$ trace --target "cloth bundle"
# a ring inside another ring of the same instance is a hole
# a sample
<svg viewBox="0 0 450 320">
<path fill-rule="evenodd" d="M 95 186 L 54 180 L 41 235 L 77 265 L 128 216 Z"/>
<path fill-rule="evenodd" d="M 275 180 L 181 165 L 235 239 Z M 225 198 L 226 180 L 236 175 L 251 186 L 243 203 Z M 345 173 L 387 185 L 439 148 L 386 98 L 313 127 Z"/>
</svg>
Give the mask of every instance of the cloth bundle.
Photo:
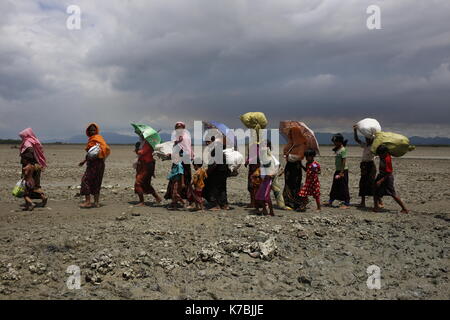
<svg viewBox="0 0 450 320">
<path fill-rule="evenodd" d="M 226 162 L 231 172 L 235 174 L 236 176 L 238 170 L 245 161 L 244 160 L 244 156 L 239 152 L 230 148 L 223 150 L 224 155 L 225 153 Z"/>
<path fill-rule="evenodd" d="M 257 130 L 266 128 L 268 123 L 267 119 L 264 113 L 260 112 L 249 112 L 240 116 L 240 119 L 244 125 L 248 128 Z"/>
<path fill-rule="evenodd" d="M 357 129 L 363 136 L 367 138 L 372 139 L 375 137 L 376 133 L 381 132 L 381 126 L 379 122 L 375 119 L 367 118 L 360 121 L 356 124 Z"/>
<path fill-rule="evenodd" d="M 173 148 L 173 141 L 169 141 L 159 144 L 157 144 L 154 149 L 153 156 L 155 156 L 161 159 L 162 160 L 167 160 L 171 159 L 171 155 Z"/>
</svg>

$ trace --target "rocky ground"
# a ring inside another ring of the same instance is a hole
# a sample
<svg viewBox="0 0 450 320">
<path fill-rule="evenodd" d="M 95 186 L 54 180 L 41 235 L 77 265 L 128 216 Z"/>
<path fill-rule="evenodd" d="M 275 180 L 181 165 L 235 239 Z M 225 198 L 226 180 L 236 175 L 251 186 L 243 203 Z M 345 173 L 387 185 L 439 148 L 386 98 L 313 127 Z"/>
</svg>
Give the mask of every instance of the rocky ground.
<svg viewBox="0 0 450 320">
<path fill-rule="evenodd" d="M 113 153 L 108 160 L 102 195 L 102 207 L 97 209 L 79 209 L 78 185 L 83 169 L 76 166 L 83 156 L 82 146 L 50 146 L 46 148 L 50 166 L 43 176 L 42 183 L 51 200 L 46 208 L 37 208 L 32 213 L 20 211 L 21 201 L 9 195 L 20 174 L 16 149 L 0 145 L 0 299 L 450 299 L 449 291 L 450 148 L 420 148 L 408 157 L 394 160 L 397 190 L 413 212 L 407 215 L 398 213 L 399 209 L 391 199 L 385 199 L 387 211 L 377 214 L 354 207 L 348 210 L 325 208 L 317 214 L 312 205 L 306 213 L 276 210 L 276 217 L 259 217 L 243 208 L 247 200 L 245 170 L 241 169 L 240 175 L 229 180 L 229 197 L 233 210 L 226 212 L 208 212 L 169 211 L 162 205 L 154 205 L 149 198 L 148 207 L 136 208 L 132 185 L 134 172 L 131 166 L 134 159 L 133 146 L 113 146 Z M 334 159 L 324 146 L 324 156 L 317 158 L 323 169 L 321 180 L 324 201 L 330 188 Z M 350 179 L 352 202 L 357 203 L 359 149 L 350 148 Z M 377 265 L 381 273 L 381 290 L 370 290 L 367 286 L 367 267 Z M 81 270 L 81 288 L 70 290 L 66 283 L 70 276 L 66 271 L 73 264 Z M 159 191 L 165 188 L 169 163 L 158 162 L 155 186 Z"/>
</svg>

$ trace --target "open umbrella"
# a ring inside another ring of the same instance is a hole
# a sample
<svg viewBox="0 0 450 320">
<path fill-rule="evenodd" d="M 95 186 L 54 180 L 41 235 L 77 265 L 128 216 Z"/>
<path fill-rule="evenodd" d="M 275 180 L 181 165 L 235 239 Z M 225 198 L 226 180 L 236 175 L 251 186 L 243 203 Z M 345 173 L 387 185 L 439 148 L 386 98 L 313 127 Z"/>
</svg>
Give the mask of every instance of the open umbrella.
<svg viewBox="0 0 450 320">
<path fill-rule="evenodd" d="M 135 133 L 140 136 L 142 135 L 145 140 L 151 145 L 154 150 L 156 146 L 157 145 L 161 143 L 161 138 L 158 132 L 154 129 L 147 125 L 143 124 L 137 124 L 131 123 L 131 124 L 135 130 Z"/>
<path fill-rule="evenodd" d="M 228 127 L 225 124 L 214 121 L 203 121 L 203 123 L 205 127 L 205 129 L 216 129 L 224 135 L 227 139 L 227 144 L 230 144 L 230 141 L 233 141 L 233 146 L 236 147 L 237 143 L 237 139 L 233 131 Z"/>
<path fill-rule="evenodd" d="M 317 155 L 321 154 L 320 153 L 319 149 L 319 145 L 314 133 L 305 123 L 297 121 L 286 120 L 284 121 L 280 121 L 279 129 L 281 134 L 287 139 L 288 139 L 289 133 L 292 127 L 299 127 L 301 130 L 303 136 L 306 140 L 306 145 L 307 149 L 312 149 L 316 151 Z"/>
</svg>

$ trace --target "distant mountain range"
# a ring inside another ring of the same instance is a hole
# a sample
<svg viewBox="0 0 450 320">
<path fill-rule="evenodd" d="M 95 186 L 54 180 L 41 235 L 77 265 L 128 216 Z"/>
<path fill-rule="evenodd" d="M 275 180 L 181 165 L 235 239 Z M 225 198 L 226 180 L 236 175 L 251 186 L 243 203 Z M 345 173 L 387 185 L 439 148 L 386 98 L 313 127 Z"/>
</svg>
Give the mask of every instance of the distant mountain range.
<svg viewBox="0 0 450 320">
<path fill-rule="evenodd" d="M 102 135 L 108 144 L 135 144 L 139 139 L 137 135 L 125 135 L 112 132 L 101 132 Z M 55 139 L 44 141 L 46 143 L 56 143 L 77 144 L 83 144 L 87 142 L 87 135 L 77 135 L 67 139 Z M 162 133 L 160 135 L 163 141 L 167 141 L 171 138 L 170 134 Z"/>
<path fill-rule="evenodd" d="M 110 144 L 133 144 L 138 141 L 138 137 L 135 134 L 134 136 L 124 135 L 112 132 L 103 132 L 102 134 L 106 141 Z M 409 138 L 412 145 L 450 145 L 450 138 L 442 137 L 433 137 L 429 138 L 425 137 L 414 136 Z M 43 142 L 47 143 L 55 143 L 82 144 L 86 143 L 87 139 L 86 135 L 77 135 L 68 139 L 62 140 L 54 139 Z M 333 135 L 333 133 L 328 133 L 316 132 L 315 134 L 317 139 L 320 144 L 326 145 L 331 144 L 331 138 Z M 355 144 L 355 141 L 353 139 L 353 133 L 343 133 L 344 137 L 349 140 L 349 145 Z M 162 141 L 170 141 L 171 135 L 167 133 L 160 133 Z M 284 139 L 282 138 L 282 143 L 285 143 Z"/>
</svg>

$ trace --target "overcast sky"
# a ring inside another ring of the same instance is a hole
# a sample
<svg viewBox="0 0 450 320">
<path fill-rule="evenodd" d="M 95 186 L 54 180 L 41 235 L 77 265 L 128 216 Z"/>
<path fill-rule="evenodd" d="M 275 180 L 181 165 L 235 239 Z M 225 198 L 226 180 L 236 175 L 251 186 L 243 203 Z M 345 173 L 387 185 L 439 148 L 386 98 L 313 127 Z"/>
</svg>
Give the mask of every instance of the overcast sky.
<svg viewBox="0 0 450 320">
<path fill-rule="evenodd" d="M 450 0 L 327 0 L 53 0 L 0 0 L 0 138 L 14 138 L 22 128 L 32 126 L 42 139 L 64 138 L 83 133 L 88 122 L 96 121 L 103 130 L 133 134 L 129 121 L 140 121 L 168 131 L 177 120 L 214 120 L 226 123 L 229 127 L 242 127 L 238 116 L 247 111 L 262 111 L 267 115 L 271 127 L 277 127 L 280 120 L 302 120 L 316 131 L 350 131 L 353 123 L 365 117 L 374 117 L 380 121 L 384 129 L 409 135 L 450 136 Z M 368 30 L 366 8 L 373 3 L 381 8 L 381 30 Z M 81 30 L 68 30 L 66 9 L 73 3 L 81 8 Z"/>
</svg>

